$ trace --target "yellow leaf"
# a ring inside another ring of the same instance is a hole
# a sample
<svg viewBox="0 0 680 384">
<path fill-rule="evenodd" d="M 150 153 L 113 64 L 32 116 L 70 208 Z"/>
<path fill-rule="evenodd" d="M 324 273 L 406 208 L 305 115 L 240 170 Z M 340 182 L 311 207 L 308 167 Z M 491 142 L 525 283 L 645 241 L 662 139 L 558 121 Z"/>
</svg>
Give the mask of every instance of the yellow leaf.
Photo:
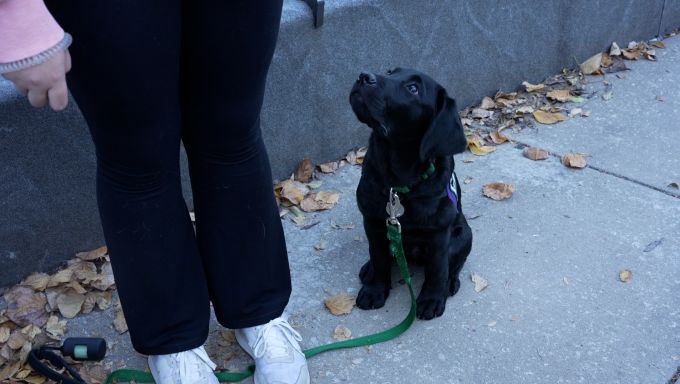
<svg viewBox="0 0 680 384">
<path fill-rule="evenodd" d="M 523 84 L 528 92 L 532 92 L 543 89 L 546 86 L 542 83 L 538 84 L 532 84 L 526 81 L 525 80 L 522 84 L 522 86 Z"/>
<path fill-rule="evenodd" d="M 547 97 L 554 100 L 561 102 L 565 102 L 569 101 L 570 95 L 571 97 L 570 90 L 566 89 L 562 89 L 560 90 L 554 90 L 547 93 Z"/>
<path fill-rule="evenodd" d="M 559 113 L 553 113 L 539 110 L 534 112 L 532 114 L 537 121 L 542 124 L 554 124 L 563 121 L 567 120 L 567 117 Z"/>
<path fill-rule="evenodd" d="M 491 183 L 483 186 L 483 192 L 484 196 L 488 197 L 494 200 L 498 201 L 507 199 L 511 197 L 515 190 L 514 184 L 501 183 L 497 182 L 495 183 Z"/>
<path fill-rule="evenodd" d="M 492 152 L 496 150 L 496 146 L 485 146 L 480 138 L 476 135 L 468 138 L 468 147 L 471 153 L 478 156 L 482 156 L 487 155 Z"/>
<path fill-rule="evenodd" d="M 342 293 L 325 299 L 324 303 L 326 307 L 332 314 L 337 316 L 351 313 L 356 301 L 355 297 L 347 293 Z"/>
<path fill-rule="evenodd" d="M 586 167 L 587 163 L 585 158 L 582 154 L 574 153 L 569 153 L 562 156 L 561 161 L 565 166 L 572 168 L 578 168 L 580 169 Z"/>
<path fill-rule="evenodd" d="M 661 48 L 662 49 L 666 47 L 664 43 L 660 41 L 656 41 L 651 44 L 651 45 L 657 48 Z"/>
</svg>

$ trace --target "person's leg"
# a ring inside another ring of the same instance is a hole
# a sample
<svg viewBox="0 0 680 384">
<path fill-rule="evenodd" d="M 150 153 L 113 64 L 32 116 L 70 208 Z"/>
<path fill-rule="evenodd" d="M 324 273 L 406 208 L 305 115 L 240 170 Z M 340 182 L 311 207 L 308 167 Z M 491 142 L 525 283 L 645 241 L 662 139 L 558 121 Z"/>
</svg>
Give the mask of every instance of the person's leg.
<svg viewBox="0 0 680 384">
<path fill-rule="evenodd" d="M 182 22 L 181 83 L 183 126 L 182 136 L 189 160 L 199 247 L 206 271 L 211 299 L 219 322 L 228 328 L 242 328 L 263 324 L 281 315 L 289 299 L 291 286 L 286 247 L 281 223 L 273 194 L 270 166 L 261 135 L 259 117 L 264 93 L 266 76 L 277 38 L 282 0 L 196 0 L 183 2 Z"/>
<path fill-rule="evenodd" d="M 191 223 L 181 192 L 178 154 L 181 134 L 179 89 L 180 23 L 180 1 L 129 1 L 55 0 L 46 2 L 64 29 L 72 34 L 74 41 L 71 50 L 73 69 L 69 74 L 68 85 L 90 127 L 97 153 L 97 195 L 102 224 L 112 263 L 117 286 L 133 345 L 141 354 L 158 355 L 186 351 L 202 345 L 207 338 L 210 311 L 208 290 Z"/>
<path fill-rule="evenodd" d="M 259 118 L 264 94 L 266 76 L 277 39 L 282 0 L 193 0 L 184 2 L 182 29 L 182 84 L 183 139 L 189 159 L 196 216 L 198 242 L 216 315 L 222 325 L 236 329 L 237 340 L 256 361 L 255 383 L 309 383 L 307 364 L 298 342 L 302 338 L 281 316 L 289 299 L 291 286 L 286 247 L 281 223 L 273 194 L 272 178 L 268 159 L 261 135 Z"/>
</svg>

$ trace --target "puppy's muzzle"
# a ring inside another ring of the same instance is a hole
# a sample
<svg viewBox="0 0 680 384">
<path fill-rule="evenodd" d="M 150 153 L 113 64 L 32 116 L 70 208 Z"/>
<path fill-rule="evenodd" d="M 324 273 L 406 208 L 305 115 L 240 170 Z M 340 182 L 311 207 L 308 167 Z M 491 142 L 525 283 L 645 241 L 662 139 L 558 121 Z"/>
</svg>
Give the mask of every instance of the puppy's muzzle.
<svg viewBox="0 0 680 384">
<path fill-rule="evenodd" d="M 377 80 L 375 75 L 371 73 L 362 72 L 359 76 L 358 83 L 362 85 L 370 86 L 374 86 L 377 84 Z"/>
</svg>

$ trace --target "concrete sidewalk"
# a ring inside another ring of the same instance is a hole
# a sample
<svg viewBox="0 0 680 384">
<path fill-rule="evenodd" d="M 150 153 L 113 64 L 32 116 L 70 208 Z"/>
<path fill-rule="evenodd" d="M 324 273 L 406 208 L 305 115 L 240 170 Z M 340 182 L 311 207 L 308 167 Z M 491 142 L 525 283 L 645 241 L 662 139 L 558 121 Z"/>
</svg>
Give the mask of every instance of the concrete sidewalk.
<svg viewBox="0 0 680 384">
<path fill-rule="evenodd" d="M 667 185 L 680 182 L 680 146 L 676 145 L 680 129 L 680 37 L 666 40 L 667 48 L 657 50 L 658 62 L 625 62 L 631 69 L 622 80 L 608 74 L 612 87 L 612 99 L 592 98 L 587 104 L 593 115 L 552 126 L 537 125 L 512 136 L 516 143 L 535 145 L 559 155 L 572 151 L 589 153 L 589 167 L 576 171 L 563 166 L 556 156 L 539 163 L 523 158 L 521 145 L 504 144 L 489 156 L 477 157 L 468 152 L 457 156 L 457 175 L 463 183 L 463 205 L 475 235 L 473 250 L 464 268 L 460 292 L 448 301 L 444 316 L 430 321 L 416 321 L 410 330 L 396 340 L 368 348 L 330 352 L 309 360 L 313 383 L 667 383 L 680 364 L 680 191 Z M 396 284 L 384 309 L 369 311 L 355 310 L 349 315 L 337 318 L 324 309 L 323 299 L 340 291 L 356 294 L 360 286 L 357 273 L 369 254 L 354 196 L 361 169 L 350 165 L 332 175 L 321 175 L 322 189 L 343 192 L 339 204 L 331 210 L 307 216 L 307 222 L 319 224 L 304 230 L 284 217 L 294 288 L 289 310 L 292 322 L 304 337 L 303 348 L 331 342 L 336 325 L 346 325 L 355 337 L 377 332 L 398 323 L 407 313 L 409 300 L 405 286 Z M 132 352 L 126 335 L 116 335 L 111 326 L 111 310 L 80 317 L 69 322 L 69 335 L 106 334 L 112 344 L 108 358 L 115 368 L 121 366 L 144 368 L 145 360 Z M 208 350 L 222 367 L 243 368 L 249 361 L 236 345 L 218 346 L 219 328 L 214 321 Z M 482 185 L 498 181 L 515 183 L 516 191 L 511 199 L 499 202 L 481 196 Z M 488 280 L 490 286 L 477 294 L 469 277 L 474 271 Z M 619 271 L 632 270 L 631 282 L 620 282 Z M 414 269 L 416 291 L 422 282 L 422 270 Z M 350 229 L 337 229 L 332 223 L 356 225 Z M 326 248 L 317 251 L 314 246 L 323 242 Z M 589 87 L 602 87 L 601 83 L 593 82 Z"/>
</svg>

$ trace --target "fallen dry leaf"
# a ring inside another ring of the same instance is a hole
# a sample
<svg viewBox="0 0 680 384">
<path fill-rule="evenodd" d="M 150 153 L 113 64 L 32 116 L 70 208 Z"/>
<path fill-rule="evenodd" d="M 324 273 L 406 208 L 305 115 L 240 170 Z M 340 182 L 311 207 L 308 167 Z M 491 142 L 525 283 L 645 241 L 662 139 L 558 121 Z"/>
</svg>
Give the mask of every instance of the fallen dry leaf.
<svg viewBox="0 0 680 384">
<path fill-rule="evenodd" d="M 562 156 L 561 159 L 562 164 L 568 167 L 573 168 L 579 168 L 577 169 L 585 168 L 587 164 L 584 154 L 574 153 L 569 153 Z"/>
<path fill-rule="evenodd" d="M 478 293 L 488 287 L 488 281 L 482 277 L 482 276 L 475 272 L 474 271 L 471 275 L 471 279 L 472 281 L 475 285 L 474 290 Z"/>
<path fill-rule="evenodd" d="M 27 336 L 22 333 L 21 330 L 17 328 L 10 335 L 9 339 L 7 340 L 7 344 L 12 350 L 16 350 L 21 349 L 28 340 Z"/>
<path fill-rule="evenodd" d="M 73 271 L 73 277 L 79 282 L 83 284 L 88 284 L 97 278 L 97 267 L 93 262 L 80 260 L 81 259 L 72 259 L 67 262 L 68 268 Z"/>
<path fill-rule="evenodd" d="M 106 255 L 108 254 L 108 250 L 107 246 L 102 246 L 98 248 L 90 251 L 77 253 L 76 256 L 77 257 L 82 260 L 87 261 L 91 261 L 96 260 L 102 258 Z"/>
<path fill-rule="evenodd" d="M 569 117 L 572 117 L 579 116 L 582 114 L 583 110 L 580 108 L 574 108 L 569 111 Z"/>
<path fill-rule="evenodd" d="M 580 69 L 584 74 L 589 75 L 594 73 L 600 70 L 600 65 L 601 67 L 603 57 L 602 53 L 598 53 L 579 65 Z"/>
<path fill-rule="evenodd" d="M 338 341 L 342 341 L 350 339 L 352 334 L 351 332 L 346 326 L 342 325 L 339 325 L 335 327 L 333 338 Z"/>
<path fill-rule="evenodd" d="M 31 288 L 20 286 L 15 286 L 3 295 L 8 307 L 4 315 L 5 316 L 21 327 L 31 324 L 41 327 L 45 325 L 48 317 L 45 308 L 47 301 L 45 294 L 41 292 L 34 292 Z"/>
<path fill-rule="evenodd" d="M 501 144 L 510 141 L 508 137 L 497 131 L 493 131 L 491 132 L 490 132 L 489 136 L 494 143 L 497 144 Z"/>
<path fill-rule="evenodd" d="M 45 332 L 48 337 L 54 340 L 58 341 L 62 339 L 65 333 L 66 329 L 66 324 L 67 324 L 66 320 L 59 320 L 58 316 L 52 315 L 48 320 L 45 326 Z"/>
<path fill-rule="evenodd" d="M 300 207 L 303 211 L 307 212 L 311 212 L 330 209 L 338 203 L 341 194 L 338 192 L 326 192 L 322 191 L 317 193 L 311 193 L 300 203 Z"/>
<path fill-rule="evenodd" d="M 549 154 L 548 152 L 542 149 L 535 147 L 528 147 L 530 148 L 525 148 L 524 152 L 523 150 L 523 155 L 528 158 L 535 161 L 548 159 L 550 155 Z"/>
<path fill-rule="evenodd" d="M 33 341 L 37 335 L 41 334 L 42 330 L 38 327 L 32 324 L 29 324 L 29 325 L 21 329 L 21 333 L 25 335 L 28 339 L 28 340 Z"/>
<path fill-rule="evenodd" d="M 348 230 L 356 228 L 354 227 L 356 226 L 352 223 L 344 224 L 338 224 L 333 217 L 332 219 L 331 217 L 330 223 L 331 227 L 337 229 Z"/>
<path fill-rule="evenodd" d="M 101 271 L 96 277 L 90 284 L 92 287 L 101 291 L 105 291 L 112 287 L 115 283 L 111 262 L 105 262 L 101 267 Z"/>
<path fill-rule="evenodd" d="M 622 53 L 623 57 L 629 60 L 638 60 L 642 55 L 641 50 L 636 48 L 632 49 L 626 49 L 622 50 Z"/>
<path fill-rule="evenodd" d="M 484 109 L 480 108 L 476 108 L 472 110 L 472 117 L 478 119 L 484 119 L 493 117 L 494 112 Z"/>
<path fill-rule="evenodd" d="M 15 361 L 7 364 L 5 366 L 0 372 L 0 382 L 4 382 L 4 380 L 8 380 L 18 372 L 21 367 L 22 363 L 19 361 Z"/>
<path fill-rule="evenodd" d="M 488 96 L 483 98 L 481 103 L 480 104 L 479 108 L 487 110 L 489 109 L 493 109 L 497 107 L 495 102 Z"/>
<path fill-rule="evenodd" d="M 555 113 L 547 112 L 541 110 L 537 110 L 532 114 L 537 121 L 542 124 L 554 124 L 563 121 L 567 120 L 567 117 L 559 113 Z"/>
<path fill-rule="evenodd" d="M 522 84 L 528 92 L 535 92 L 535 91 L 543 89 L 545 86 L 546 85 L 541 83 L 539 84 L 532 84 L 526 81 L 525 80 Z"/>
<path fill-rule="evenodd" d="M 11 331 L 9 327 L 6 327 L 2 326 L 4 327 L 0 327 L 0 344 L 6 343 L 9 338 Z"/>
<path fill-rule="evenodd" d="M 613 95 L 613 93 L 612 91 L 608 91 L 604 93 L 603 94 L 601 97 L 603 100 L 607 101 L 611 99 Z"/>
<path fill-rule="evenodd" d="M 620 48 L 617 44 L 616 42 L 613 42 L 610 49 L 609 54 L 611 56 L 619 56 L 623 53 L 622 52 Z"/>
<path fill-rule="evenodd" d="M 313 174 L 314 166 L 312 160 L 309 158 L 305 158 L 301 160 L 295 173 L 295 180 L 305 183 L 309 182 Z"/>
<path fill-rule="evenodd" d="M 483 144 L 482 140 L 479 136 L 475 135 L 467 138 L 468 143 L 468 147 L 471 153 L 478 156 L 482 156 L 487 155 L 492 152 L 496 150 L 496 146 L 487 146 Z"/>
<path fill-rule="evenodd" d="M 324 300 L 324 304 L 333 315 L 343 315 L 351 313 L 356 301 L 355 297 L 347 293 L 341 293 L 334 296 L 328 298 Z"/>
<path fill-rule="evenodd" d="M 652 42 L 651 45 L 657 48 L 661 48 L 662 49 L 666 47 L 665 45 L 666 44 L 661 41 L 654 41 L 656 42 Z"/>
<path fill-rule="evenodd" d="M 487 184 L 483 186 L 483 192 L 484 196 L 488 197 L 494 200 L 499 201 L 504 200 L 510 198 L 515 191 L 515 188 L 513 184 L 510 184 L 497 182 L 493 183 Z"/>
<path fill-rule="evenodd" d="M 306 195 L 309 193 L 309 188 L 302 183 L 301 182 L 288 179 L 282 182 L 277 185 L 279 188 L 281 197 L 294 205 L 297 205 L 301 203 Z"/>
<path fill-rule="evenodd" d="M 111 305 L 112 301 L 112 292 L 99 292 L 95 294 L 97 295 L 97 297 L 96 302 L 97 306 L 100 310 L 104 310 L 108 309 Z"/>
<path fill-rule="evenodd" d="M 113 322 L 114 329 L 121 334 L 122 334 L 128 331 L 127 323 L 126 322 L 120 301 L 121 300 L 117 300 L 116 307 L 116 314 L 114 319 Z"/>
<path fill-rule="evenodd" d="M 571 95 L 570 90 L 566 89 L 561 89 L 559 90 L 555 90 L 548 92 L 546 96 L 550 99 L 552 99 L 561 102 L 568 102 Z"/>
<path fill-rule="evenodd" d="M 625 283 L 629 282 L 632 278 L 632 272 L 629 270 L 624 270 L 619 273 L 619 277 L 620 281 Z"/>
<path fill-rule="evenodd" d="M 44 291 L 46 288 L 50 280 L 50 276 L 45 273 L 33 273 L 23 280 L 20 285 L 27 286 L 32 288 L 36 291 Z"/>
<path fill-rule="evenodd" d="M 474 179 L 474 178 L 467 176 L 463 181 L 464 184 L 468 184 L 472 182 Z"/>
<path fill-rule="evenodd" d="M 331 162 L 322 164 L 319 165 L 319 169 L 324 173 L 333 173 L 339 168 L 339 164 L 336 160 L 335 162 Z"/>
<path fill-rule="evenodd" d="M 526 114 L 530 114 L 534 112 L 536 110 L 531 106 L 523 106 L 518 108 L 514 111 L 517 113 Z"/>
<path fill-rule="evenodd" d="M 85 300 L 85 295 L 76 291 L 72 289 L 69 289 L 61 293 L 58 297 L 56 301 L 57 307 L 62 316 L 66 318 L 72 318 L 76 316 L 81 310 L 83 304 Z"/>
<path fill-rule="evenodd" d="M 667 100 L 666 96 L 663 96 L 659 95 L 661 96 L 656 96 L 656 98 L 655 98 L 657 101 L 664 102 Z"/>
<path fill-rule="evenodd" d="M 368 149 L 368 147 L 360 147 L 356 152 L 357 159 L 356 161 L 358 165 L 363 164 L 364 159 Z"/>
<path fill-rule="evenodd" d="M 47 286 L 48 288 L 55 287 L 62 284 L 68 283 L 71 279 L 73 275 L 73 271 L 67 268 L 59 271 L 50 277 L 50 280 Z"/>
</svg>

